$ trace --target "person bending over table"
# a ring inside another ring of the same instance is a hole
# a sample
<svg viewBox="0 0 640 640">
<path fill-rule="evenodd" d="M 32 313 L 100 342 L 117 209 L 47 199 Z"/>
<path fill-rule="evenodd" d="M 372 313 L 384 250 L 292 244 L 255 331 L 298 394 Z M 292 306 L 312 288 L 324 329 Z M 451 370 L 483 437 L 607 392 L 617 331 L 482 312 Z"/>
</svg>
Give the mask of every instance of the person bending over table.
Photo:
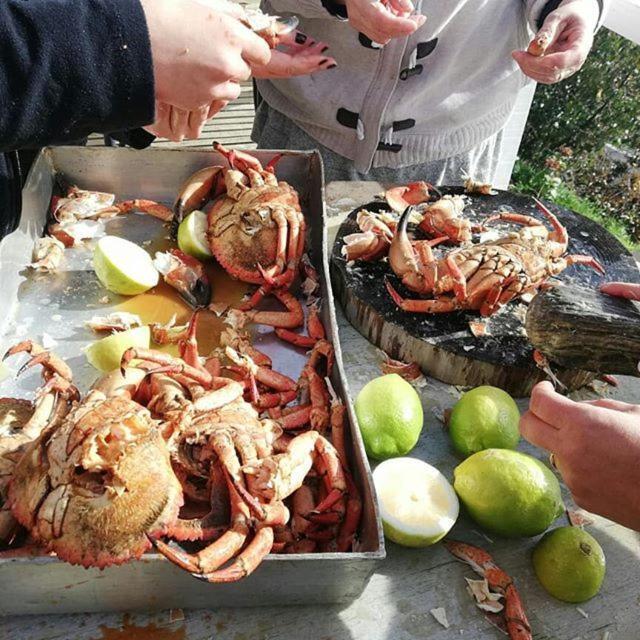
<svg viewBox="0 0 640 640">
<path fill-rule="evenodd" d="M 578 505 L 588 511 L 598 514 L 640 532 L 640 406 L 606 398 L 590 401 L 577 402 L 555 392 L 552 384 L 546 381 L 538 384 L 532 391 L 529 409 L 521 418 L 520 429 L 523 436 L 530 442 L 551 452 L 550 460 L 560 473 Z M 608 283 L 601 287 L 602 292 L 640 302 L 640 284 Z"/>
<path fill-rule="evenodd" d="M 250 77 L 252 67 L 264 75 L 270 68 L 271 52 L 265 41 L 235 18 L 238 7 L 222 0 L 5 0 L 0 6 L 0 239 L 18 225 L 21 207 L 21 170 L 17 151 L 73 141 L 95 132 L 106 133 L 150 125 L 152 130 L 171 129 L 187 113 L 187 123 L 195 132 L 202 124 L 198 119 L 207 119 L 240 94 L 240 82 Z M 301 56 L 295 70 L 321 67 L 318 60 L 326 60 L 313 47 L 305 46 L 293 51 L 289 58 Z M 282 74 L 282 53 L 274 59 L 275 71 Z"/>
<path fill-rule="evenodd" d="M 556 83 L 578 71 L 586 59 L 603 12 L 602 0 L 504 0 L 435 2 L 424 0 L 262 0 L 262 9 L 271 13 L 294 12 L 301 17 L 301 29 L 328 42 L 338 67 L 320 76 L 257 81 L 262 102 L 258 109 L 252 137 L 260 148 L 319 149 L 323 157 L 327 180 L 375 180 L 386 183 L 405 183 L 419 179 L 441 184 L 460 184 L 462 171 L 484 182 L 492 182 L 497 163 L 504 129 L 520 89 L 532 79 L 544 83 Z M 524 51 L 529 42 L 528 26 L 550 41 L 546 56 L 536 57 Z"/>
</svg>

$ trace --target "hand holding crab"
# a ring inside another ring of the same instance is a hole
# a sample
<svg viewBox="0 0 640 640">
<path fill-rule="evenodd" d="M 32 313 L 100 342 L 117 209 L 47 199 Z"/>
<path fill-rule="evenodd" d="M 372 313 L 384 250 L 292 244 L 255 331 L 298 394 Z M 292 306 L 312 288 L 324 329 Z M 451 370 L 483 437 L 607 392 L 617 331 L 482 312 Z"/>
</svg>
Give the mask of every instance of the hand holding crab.
<svg viewBox="0 0 640 640">
<path fill-rule="evenodd" d="M 549 13 L 540 29 L 531 42 L 527 51 L 514 51 L 512 55 L 525 75 L 540 83 L 551 84 L 562 81 L 577 72 L 585 62 L 593 42 L 593 34 L 598 21 L 598 3 L 593 0 L 564 0 L 557 9 Z"/>
</svg>

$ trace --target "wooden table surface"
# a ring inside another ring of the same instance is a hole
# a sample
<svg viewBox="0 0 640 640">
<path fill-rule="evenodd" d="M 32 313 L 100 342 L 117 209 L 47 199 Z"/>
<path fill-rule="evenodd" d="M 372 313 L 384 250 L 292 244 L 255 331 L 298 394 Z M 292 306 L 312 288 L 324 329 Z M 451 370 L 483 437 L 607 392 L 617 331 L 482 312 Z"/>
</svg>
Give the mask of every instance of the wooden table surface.
<svg viewBox="0 0 640 640">
<path fill-rule="evenodd" d="M 483 617 L 465 590 L 464 576 L 474 577 L 472 570 L 457 562 L 439 545 L 423 550 L 404 549 L 387 542 L 387 559 L 382 563 L 361 597 L 350 605 L 178 611 L 128 615 L 120 613 L 5 618 L 0 621 L 0 640 L 62 640 L 279 640 L 305 638 L 311 640 L 410 640 L 426 638 L 433 640 L 492 640 L 506 637 Z M 454 537 L 486 547 L 500 565 L 514 577 L 522 595 L 536 640 L 637 640 L 640 636 L 640 547 L 638 534 L 600 518 L 587 528 L 601 543 L 607 558 L 607 574 L 600 595 L 580 606 L 556 602 L 539 587 L 530 565 L 530 552 L 536 540 L 488 540 L 463 514 L 453 531 Z M 421 438 L 412 455 L 437 466 L 449 479 L 457 463 L 437 415 L 456 401 L 459 390 L 430 379 L 421 391 L 425 412 L 425 424 Z M 380 373 L 377 352 L 339 315 L 342 348 L 351 391 L 356 394 L 367 381 Z M 333 232 L 346 213 L 381 190 L 375 183 L 335 183 L 328 185 L 328 211 Z M 636 379 L 622 377 L 620 387 L 609 393 L 613 397 L 628 401 L 640 398 L 640 385 Z M 428 611 L 443 606 L 451 627 L 444 629 Z M 546 454 L 522 443 L 520 449 L 546 460 Z M 566 505 L 572 504 L 565 489 Z M 520 401 L 522 411 L 527 401 Z M 565 517 L 556 524 L 566 524 Z"/>
</svg>

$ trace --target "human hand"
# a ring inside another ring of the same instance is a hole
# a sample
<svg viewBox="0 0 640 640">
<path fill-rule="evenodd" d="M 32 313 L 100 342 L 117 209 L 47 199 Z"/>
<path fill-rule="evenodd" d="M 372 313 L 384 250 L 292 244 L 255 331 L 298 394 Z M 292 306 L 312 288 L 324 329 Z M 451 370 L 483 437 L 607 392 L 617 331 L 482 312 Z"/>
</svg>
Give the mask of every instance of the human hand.
<svg viewBox="0 0 640 640">
<path fill-rule="evenodd" d="M 521 417 L 520 431 L 528 441 L 553 453 L 555 464 L 578 505 L 591 512 L 601 515 L 633 529 L 640 530 L 640 464 L 640 407 L 611 399 L 601 399 L 589 402 L 576 402 L 556 393 L 550 381 L 537 384 L 531 395 L 529 410 Z"/>
<path fill-rule="evenodd" d="M 592 46 L 594 32 L 599 16 L 598 3 L 594 0 L 564 0 L 557 9 L 549 13 L 542 26 L 531 42 L 527 51 L 514 51 L 512 55 L 525 75 L 540 83 L 551 84 L 564 80 L 578 71 L 584 63 Z"/>
<path fill-rule="evenodd" d="M 282 78 L 305 75 L 320 71 L 334 68 L 337 64 L 334 58 L 324 55 L 328 47 L 324 42 L 315 41 L 301 32 L 293 32 L 280 38 L 279 46 L 283 49 L 272 50 L 271 59 L 267 65 L 261 65 L 251 64 L 252 76 L 259 79 L 274 78 Z"/>
<path fill-rule="evenodd" d="M 349 18 L 349 22 L 352 27 L 380 45 L 384 45 L 393 38 L 409 36 L 425 23 L 426 17 L 420 14 L 413 15 L 414 7 L 410 0 L 344 0 Z"/>
<path fill-rule="evenodd" d="M 619 282 L 611 282 L 601 285 L 600 290 L 601 292 L 612 296 L 625 298 L 629 300 L 640 301 L 640 284 Z"/>
<path fill-rule="evenodd" d="M 193 0 L 141 0 L 147 21 L 153 58 L 156 98 L 157 102 L 169 104 L 185 111 L 201 110 L 213 104 L 233 100 L 240 95 L 240 81 L 247 79 L 251 74 L 250 64 L 267 65 L 272 54 L 266 42 L 229 13 L 231 3 L 220 0 L 208 0 L 204 3 Z"/>
<path fill-rule="evenodd" d="M 143 128 L 147 131 L 158 137 L 166 138 L 174 142 L 181 142 L 185 139 L 199 139 L 206 122 L 227 105 L 228 101 L 216 101 L 210 105 L 191 111 L 186 111 L 165 103 L 156 102 L 155 120 L 153 124 Z"/>
</svg>

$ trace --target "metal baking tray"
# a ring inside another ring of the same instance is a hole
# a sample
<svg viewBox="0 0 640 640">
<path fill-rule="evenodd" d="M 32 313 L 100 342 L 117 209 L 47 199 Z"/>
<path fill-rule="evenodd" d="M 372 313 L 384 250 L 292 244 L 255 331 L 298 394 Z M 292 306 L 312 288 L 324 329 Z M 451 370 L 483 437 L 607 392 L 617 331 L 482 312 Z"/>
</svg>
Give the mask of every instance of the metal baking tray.
<svg viewBox="0 0 640 640">
<path fill-rule="evenodd" d="M 0 602 L 0 615 L 152 609 L 348 602 L 358 596 L 366 586 L 378 562 L 385 557 L 384 541 L 371 475 L 350 399 L 343 367 L 328 266 L 322 162 L 317 152 L 284 152 L 276 173 L 298 190 L 309 229 L 308 251 L 322 279 L 322 317 L 337 354 L 332 383 L 347 405 L 350 424 L 349 446 L 355 479 L 363 495 L 363 514 L 357 550 L 350 553 L 327 553 L 268 556 L 254 574 L 238 583 L 213 585 L 199 581 L 155 553 L 147 553 L 141 560 L 103 570 L 76 567 L 47 555 L 40 556 L 0 553 L 0 583 L 6 586 Z M 32 168 L 23 191 L 23 213 L 20 228 L 0 242 L 0 289 L 3 299 L 0 321 L 0 352 L 27 336 L 41 341 L 44 333 L 53 349 L 67 360 L 83 393 L 98 376 L 82 354 L 82 348 L 95 338 L 82 324 L 94 314 L 110 312 L 122 299 L 110 293 L 108 303 L 91 267 L 91 247 L 68 250 L 63 270 L 57 274 L 36 274 L 24 267 L 29 263 L 34 240 L 42 234 L 56 175 L 83 188 L 116 193 L 117 199 L 148 198 L 171 205 L 183 180 L 200 167 L 225 163 L 217 153 L 184 149 L 152 149 L 141 151 L 118 148 L 55 147 L 42 150 Z M 108 223 L 107 232 L 139 242 L 168 235 L 168 229 L 147 215 L 123 215 Z M 1 396 L 28 397 L 40 383 L 39 371 L 15 378 L 19 358 L 0 374 Z M 306 356 L 290 348 L 285 363 L 276 356 L 273 366 L 296 378 Z M 261 349 L 273 354 L 278 348 L 269 330 L 255 336 Z M 264 163 L 273 157 L 274 151 L 256 151 L 255 155 Z"/>
</svg>

